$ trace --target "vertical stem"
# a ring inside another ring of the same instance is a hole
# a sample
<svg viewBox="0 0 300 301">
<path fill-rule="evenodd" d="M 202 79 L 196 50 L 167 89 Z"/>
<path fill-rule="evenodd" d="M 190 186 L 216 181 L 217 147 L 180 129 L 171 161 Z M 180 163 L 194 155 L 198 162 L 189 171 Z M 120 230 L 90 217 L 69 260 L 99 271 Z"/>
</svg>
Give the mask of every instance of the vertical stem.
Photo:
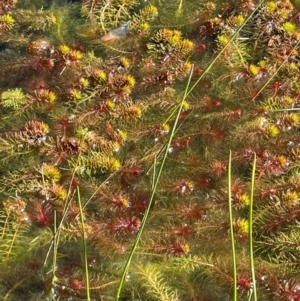
<svg viewBox="0 0 300 301">
<path fill-rule="evenodd" d="M 87 249 L 86 238 L 85 227 L 84 218 L 81 201 L 81 197 L 79 189 L 79 186 L 77 186 L 78 205 L 79 205 L 80 213 L 80 218 L 82 229 L 83 248 L 84 252 L 84 261 L 85 269 L 86 287 L 86 296 L 87 300 L 90 300 L 90 294 L 89 275 L 88 266 Z"/>
<path fill-rule="evenodd" d="M 256 165 L 256 153 L 254 153 L 253 166 L 252 166 L 251 187 L 250 198 L 249 219 L 249 234 L 248 232 L 249 238 L 249 246 L 250 260 L 251 276 L 253 285 L 253 289 L 254 301 L 257 301 L 257 294 L 256 283 L 255 274 L 254 261 L 253 240 L 253 210 L 254 190 L 255 177 Z"/>
<path fill-rule="evenodd" d="M 57 257 L 58 241 L 56 236 L 57 232 L 57 219 L 56 210 L 54 210 L 53 215 L 53 221 L 54 225 L 53 226 L 53 247 L 52 266 L 52 271 L 51 282 L 51 286 L 49 292 L 48 291 L 49 296 L 48 296 L 51 300 L 54 299 L 53 292 L 54 283 L 56 280 L 56 275 L 55 277 L 56 269 Z M 49 248 L 47 255 L 47 257 L 50 253 L 50 250 Z M 45 265 L 45 262 L 44 263 Z"/>
<path fill-rule="evenodd" d="M 229 212 L 230 230 L 231 243 L 232 257 L 233 278 L 233 301 L 237 301 L 237 268 L 236 264 L 235 245 L 234 233 L 233 224 L 232 208 L 231 183 L 231 166 L 232 156 L 231 149 L 229 153 L 228 172 L 228 208 Z"/>
<path fill-rule="evenodd" d="M 220 50 L 216 56 L 210 63 L 202 73 L 191 87 L 189 86 L 187 91 L 185 91 L 185 98 L 196 88 L 199 83 L 210 70 L 214 65 L 216 62 L 224 52 L 237 36 L 242 29 L 254 15 L 258 10 L 265 0 L 262 0 L 252 12 L 244 22 L 235 32 L 224 47 Z M 170 119 L 179 107 L 180 103 L 171 111 L 171 113 L 169 117 L 168 117 L 166 122 Z"/>
<path fill-rule="evenodd" d="M 1 236 L 0 234 L 0 239 L 2 239 L 4 237 L 6 230 L 8 226 L 10 216 L 10 212 L 8 209 L 7 214 L 5 221 L 4 223 L 3 221 L 3 226 Z M 1 222 L 2 224 L 2 221 Z"/>
<path fill-rule="evenodd" d="M 137 234 L 132 248 L 124 268 L 121 276 L 116 295 L 116 300 L 118 301 L 120 297 L 121 292 L 125 279 L 134 254 L 140 239 L 147 220 L 157 187 L 159 183 L 160 178 L 168 155 L 170 146 L 176 131 L 182 109 L 187 96 L 188 89 L 190 84 L 193 71 L 193 67 L 192 67 L 186 88 L 183 96 L 179 104 L 178 111 L 167 143 L 165 147 L 165 151 L 157 175 L 154 180 L 150 197 L 149 202 L 145 211 L 139 230 Z"/>
<path fill-rule="evenodd" d="M 55 275 L 56 268 L 57 252 L 57 243 L 58 243 L 56 239 L 54 243 L 55 245 L 55 247 L 53 251 L 53 260 L 52 264 L 53 274 L 53 278 Z M 53 213 L 53 217 L 54 227 L 53 225 L 54 236 L 56 235 L 57 231 L 57 218 L 56 211 L 55 209 Z"/>
<path fill-rule="evenodd" d="M 16 239 L 19 233 L 19 229 L 21 224 L 21 222 L 19 221 L 15 230 L 10 246 L 8 251 L 6 255 L 7 259 L 11 254 L 11 252 L 14 245 Z"/>
<path fill-rule="evenodd" d="M 196 81 L 189 89 L 187 93 L 187 96 L 193 91 L 198 84 L 204 77 L 209 71 L 215 63 L 220 57 L 227 48 L 237 36 L 242 29 L 248 22 L 256 13 L 265 0 L 262 0 L 256 7 L 244 22 L 235 32 L 229 40 L 227 44 L 220 50 L 216 56 L 210 63 L 208 66 L 199 77 Z"/>
</svg>

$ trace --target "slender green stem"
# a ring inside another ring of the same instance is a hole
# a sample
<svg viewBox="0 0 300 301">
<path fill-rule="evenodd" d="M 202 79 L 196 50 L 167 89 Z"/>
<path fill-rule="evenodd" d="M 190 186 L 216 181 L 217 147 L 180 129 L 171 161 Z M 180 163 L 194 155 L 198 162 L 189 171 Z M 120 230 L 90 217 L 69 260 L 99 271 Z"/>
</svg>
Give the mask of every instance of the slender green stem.
<svg viewBox="0 0 300 301">
<path fill-rule="evenodd" d="M 30 275 L 22 279 L 13 285 L 10 289 L 6 294 L 3 299 L 3 301 L 6 301 L 12 298 L 9 297 L 11 297 L 11 293 L 19 287 L 23 282 L 27 280 L 31 277 L 33 276 L 29 274 Z"/>
<path fill-rule="evenodd" d="M 210 63 L 208 66 L 198 78 L 194 84 L 186 91 L 186 97 L 190 94 L 204 77 L 210 70 L 216 62 L 228 47 L 237 36 L 242 29 L 248 22 L 250 20 L 260 7 L 263 4 L 264 0 L 257 5 L 257 6 L 244 22 L 236 31 L 232 36 L 224 47 L 220 50 L 216 56 Z M 166 123 L 177 110 L 180 105 L 180 102 L 171 112 L 169 116 L 168 117 Z"/>
<path fill-rule="evenodd" d="M 52 264 L 53 274 L 53 278 L 55 275 L 56 268 L 57 252 L 57 248 L 58 247 L 54 248 L 53 253 L 53 260 Z M 54 236 L 56 235 L 57 231 L 57 213 L 55 209 L 54 212 L 54 223 L 53 221 L 54 225 L 53 232 L 54 232 Z M 54 243 L 57 247 L 58 242 L 55 239 Z"/>
<path fill-rule="evenodd" d="M 248 22 L 250 20 L 260 7 L 263 4 L 264 0 L 257 5 L 257 6 L 244 22 L 236 31 L 229 40 L 227 44 L 220 50 L 216 56 L 211 62 L 209 65 L 199 77 L 197 80 L 191 87 L 188 91 L 187 95 L 189 95 L 203 78 L 208 72 L 227 48 L 237 36 L 242 29 Z"/>
<path fill-rule="evenodd" d="M 53 243 L 54 247 L 53 250 L 52 263 L 52 267 L 51 284 L 51 288 L 49 291 L 49 295 L 50 299 L 52 299 L 54 298 L 52 289 L 56 280 L 56 275 L 55 277 L 56 271 L 57 257 L 58 241 L 56 236 L 57 232 L 57 213 L 55 209 L 53 213 L 54 225 L 53 229 L 54 235 L 53 233 L 54 238 Z M 49 249 L 48 251 L 50 251 Z"/>
<path fill-rule="evenodd" d="M 252 101 L 254 101 L 267 86 L 278 73 L 279 71 L 285 64 L 290 58 L 293 52 L 294 54 L 293 50 L 295 50 L 298 46 L 300 42 L 300 39 L 298 39 L 297 42 L 293 48 L 285 58 L 272 75 L 260 89 L 251 100 Z"/>
<path fill-rule="evenodd" d="M 178 17 L 182 14 L 183 0 L 180 0 L 179 3 L 178 7 L 176 11 L 175 16 Z"/>
<path fill-rule="evenodd" d="M 257 292 L 255 274 L 254 261 L 253 240 L 253 210 L 254 190 L 255 179 L 256 163 L 256 153 L 254 153 L 253 166 L 252 166 L 251 187 L 250 199 L 249 218 L 249 242 L 250 262 L 251 274 L 253 286 L 253 289 L 254 301 L 257 301 Z"/>
<path fill-rule="evenodd" d="M 151 206 L 152 205 L 159 181 L 164 167 L 171 143 L 175 134 L 180 115 L 186 98 L 193 71 L 193 68 L 192 68 L 186 88 L 183 96 L 180 102 L 180 105 L 177 113 L 176 118 L 169 137 L 168 142 L 166 145 L 164 155 L 161 163 L 156 177 L 154 180 L 154 184 L 152 185 L 152 189 L 150 197 L 149 202 L 145 211 L 139 230 L 137 234 L 132 248 L 124 268 L 121 276 L 119 284 L 117 290 L 116 297 L 117 301 L 119 300 L 121 291 L 131 262 L 136 249 L 142 234 L 149 214 Z"/>
<path fill-rule="evenodd" d="M 84 217 L 82 208 L 81 197 L 80 193 L 79 186 L 77 186 L 77 190 L 78 202 L 80 213 L 80 218 L 82 230 L 83 247 L 84 253 L 84 262 L 85 270 L 86 288 L 86 296 L 87 300 L 90 300 L 90 288 L 89 277 L 87 252 L 86 235 L 85 228 Z"/>
<path fill-rule="evenodd" d="M 55 246 L 57 247 L 59 243 L 60 233 L 63 222 L 67 214 L 67 212 L 73 198 L 74 192 L 72 196 L 71 194 L 72 188 L 72 184 L 75 176 L 76 170 L 77 167 L 80 154 L 79 153 L 77 160 L 76 165 L 72 173 L 72 174 L 69 186 L 68 191 L 66 198 L 66 204 L 65 204 L 62 217 L 57 226 L 55 222 L 55 225 L 53 237 L 50 243 L 47 253 L 45 257 L 44 264 L 42 265 L 46 266 L 52 247 Z M 57 252 L 55 249 L 54 252 Z"/>
<path fill-rule="evenodd" d="M 231 172 L 232 154 L 230 150 L 229 154 L 228 171 L 228 204 L 230 227 L 231 246 L 232 254 L 233 275 L 233 301 L 237 301 L 237 268 L 236 261 L 235 242 L 233 224 L 232 206 L 231 183 Z"/>
<path fill-rule="evenodd" d="M 295 111 L 299 111 L 300 109 L 300 107 L 295 107 L 297 108 L 283 109 L 272 110 L 272 112 L 282 112 Z"/>
<path fill-rule="evenodd" d="M 165 148 L 165 152 L 156 178 L 153 187 L 148 205 L 145 211 L 144 216 L 140 228 L 138 232 L 133 246 L 124 268 L 117 290 L 116 299 L 119 300 L 120 295 L 125 279 L 127 273 L 132 259 L 140 239 L 147 220 L 148 216 L 154 197 L 165 162 L 168 154 L 168 150 L 171 144 L 173 138 L 176 131 L 177 124 L 181 113 L 184 102 L 187 97 L 204 77 L 227 48 L 232 41 L 234 40 L 245 25 L 253 16 L 262 4 L 264 0 L 259 3 L 259 4 L 253 12 L 249 16 L 245 22 L 241 25 L 233 35 L 228 42 L 204 71 L 194 84 L 190 88 L 190 83 L 193 70 L 191 71 L 188 84 L 187 85 L 183 96 L 179 104 L 176 106 L 168 117 L 166 122 L 177 112 L 176 120 L 173 127 L 167 144 Z M 232 218 L 231 205 L 231 192 L 229 196 L 230 208 L 230 212 L 232 244 L 233 249 L 234 269 L 234 289 L 235 301 L 237 300 L 236 291 L 236 269 L 235 250 L 234 243 Z M 231 152 L 229 163 L 231 172 Z M 230 178 L 229 182 L 231 191 L 231 180 Z"/>
</svg>

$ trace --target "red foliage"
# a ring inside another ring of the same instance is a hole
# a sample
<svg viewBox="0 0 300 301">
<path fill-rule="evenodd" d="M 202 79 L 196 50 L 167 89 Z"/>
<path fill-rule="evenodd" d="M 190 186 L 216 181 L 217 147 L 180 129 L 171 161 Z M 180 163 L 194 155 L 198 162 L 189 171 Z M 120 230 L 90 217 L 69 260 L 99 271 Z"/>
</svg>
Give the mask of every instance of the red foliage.
<svg viewBox="0 0 300 301">
<path fill-rule="evenodd" d="M 201 41 L 206 41 L 213 38 L 214 30 L 214 25 L 212 21 L 207 21 L 199 25 L 193 33 L 193 37 L 196 41 L 203 42 Z"/>
<path fill-rule="evenodd" d="M 52 52 L 53 52 L 53 48 L 50 41 L 50 40 L 46 39 L 48 38 L 42 39 L 43 38 L 30 42 L 27 48 L 28 53 L 35 56 L 40 57 L 44 56 L 45 57 L 49 57 Z"/>
<path fill-rule="evenodd" d="M 192 193 L 194 189 L 195 183 L 192 181 L 188 179 L 181 179 L 172 184 L 172 185 L 170 188 L 170 190 L 174 192 L 183 196 L 184 195 L 188 195 Z"/>
<path fill-rule="evenodd" d="M 242 274 L 237 276 L 237 288 L 240 292 L 244 293 L 250 291 L 252 288 L 252 281 L 250 277 L 246 275 Z"/>
<path fill-rule="evenodd" d="M 141 222 L 140 219 L 134 216 L 132 217 L 125 217 L 119 218 L 113 221 L 112 221 L 107 225 L 109 229 L 118 234 L 122 235 L 126 235 L 135 233 L 139 230 Z"/>
<path fill-rule="evenodd" d="M 223 112 L 223 116 L 227 117 L 229 119 L 237 119 L 241 118 L 242 114 L 242 113 L 241 109 L 236 109 L 238 110 L 227 111 Z"/>
<path fill-rule="evenodd" d="M 122 183 L 123 182 L 126 184 L 131 184 L 129 183 L 135 182 L 143 175 L 145 170 L 143 165 L 138 162 L 137 160 L 133 159 L 132 160 L 125 162 L 124 166 L 119 170 L 119 174 L 120 172 L 121 174 Z"/>
<path fill-rule="evenodd" d="M 225 130 L 223 128 L 219 128 L 215 127 L 216 128 L 210 128 L 204 131 L 203 133 L 206 139 L 209 139 L 211 141 L 223 141 L 225 133 Z"/>
<path fill-rule="evenodd" d="M 206 175 L 200 175 L 196 180 L 197 186 L 201 189 L 203 190 L 211 188 L 212 184 L 212 180 L 211 177 L 210 177 Z"/>
<path fill-rule="evenodd" d="M 190 138 L 188 137 L 182 137 L 172 141 L 171 146 L 170 144 L 169 152 L 172 153 L 177 150 L 187 148 L 189 145 L 190 147 Z"/>
<path fill-rule="evenodd" d="M 62 116 L 59 120 L 58 119 L 55 123 L 54 127 L 58 133 L 59 134 L 63 136 L 67 136 L 68 134 L 72 134 L 74 129 L 74 125 L 73 121 L 69 116 L 65 115 L 66 116 Z"/>
<path fill-rule="evenodd" d="M 140 215 L 144 213 L 148 205 L 149 201 L 149 193 L 147 192 L 136 192 L 133 194 L 131 194 L 131 201 L 130 212 L 134 212 L 136 214 Z M 152 208 L 154 206 L 155 202 L 153 202 L 152 204 Z"/>
<path fill-rule="evenodd" d="M 281 300 L 286 301 L 300 301 L 300 283 L 293 279 L 289 280 L 283 280 L 281 285 L 280 286 L 279 291 L 281 296 Z"/>
<path fill-rule="evenodd" d="M 28 214 L 32 223 L 39 226 L 49 226 L 53 224 L 53 217 L 54 209 L 53 205 L 47 202 L 41 203 L 42 202 L 37 202 L 33 204 L 34 205 L 28 207 Z"/>
<path fill-rule="evenodd" d="M 187 236 L 193 233 L 193 228 L 186 225 L 182 226 L 184 227 L 178 228 L 172 228 L 169 233 L 172 234 L 178 235 L 181 236 Z"/>
<path fill-rule="evenodd" d="M 189 251 L 189 246 L 186 244 L 181 242 L 177 242 L 167 247 L 166 248 L 166 253 L 176 256 L 187 256 L 190 250 Z"/>
<path fill-rule="evenodd" d="M 1 15 L 7 13 L 11 11 L 15 8 L 16 1 L 12 0 L 2 0 L 0 3 L 0 13 Z"/>
<path fill-rule="evenodd" d="M 69 280 L 69 284 L 70 288 L 71 288 L 76 291 L 81 291 L 85 289 L 84 281 L 77 278 L 70 278 Z"/>
<path fill-rule="evenodd" d="M 227 167 L 227 165 L 220 161 L 216 160 L 212 162 L 209 167 L 210 173 L 211 175 L 215 177 L 219 177 L 226 173 Z"/>
<path fill-rule="evenodd" d="M 202 99 L 200 104 L 201 104 L 200 106 L 206 109 L 211 110 L 215 109 L 221 106 L 222 104 L 220 100 L 214 99 L 210 97 L 207 96 Z"/>
<path fill-rule="evenodd" d="M 194 204 L 192 204 L 188 206 L 181 209 L 178 214 L 182 217 L 190 219 L 201 219 L 206 217 L 206 210 L 202 207 L 200 205 Z"/>
</svg>

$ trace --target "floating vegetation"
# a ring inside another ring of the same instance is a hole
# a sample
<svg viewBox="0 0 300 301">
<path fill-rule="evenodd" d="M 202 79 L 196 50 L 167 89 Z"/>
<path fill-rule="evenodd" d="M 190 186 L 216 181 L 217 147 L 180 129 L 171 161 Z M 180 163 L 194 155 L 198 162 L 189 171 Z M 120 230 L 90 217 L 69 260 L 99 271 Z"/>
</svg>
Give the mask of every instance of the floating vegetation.
<svg viewBox="0 0 300 301">
<path fill-rule="evenodd" d="M 0 105 L 1 109 L 0 130 L 0 293 L 4 301 L 25 300 L 120 300 L 216 301 L 237 300 L 283 301 L 300 300 L 299 256 L 300 180 L 299 158 L 300 100 L 299 71 L 300 15 L 298 1 L 204 1 L 180 0 L 147 2 L 132 0 L 30 1 L 0 0 Z"/>
</svg>

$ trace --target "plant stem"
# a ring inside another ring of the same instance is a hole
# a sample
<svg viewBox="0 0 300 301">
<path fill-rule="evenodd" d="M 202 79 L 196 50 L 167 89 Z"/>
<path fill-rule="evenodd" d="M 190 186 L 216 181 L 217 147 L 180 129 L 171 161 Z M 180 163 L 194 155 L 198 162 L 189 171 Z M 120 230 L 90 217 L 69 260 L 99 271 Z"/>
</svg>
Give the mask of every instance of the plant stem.
<svg viewBox="0 0 300 301">
<path fill-rule="evenodd" d="M 253 210 L 254 190 L 255 179 L 256 163 L 256 153 L 254 153 L 253 166 L 252 166 L 251 187 L 250 198 L 249 219 L 249 244 L 250 262 L 251 274 L 253 286 L 253 289 L 254 301 L 257 301 L 257 292 L 255 274 L 254 262 L 253 241 Z"/>
<path fill-rule="evenodd" d="M 263 4 L 264 0 L 262 0 L 248 17 L 244 22 L 235 32 L 224 47 L 219 51 L 215 58 L 211 61 L 209 65 L 203 72 L 196 81 L 187 92 L 187 96 L 193 91 L 198 84 L 208 72 L 227 48 L 237 36 L 242 29 L 248 22 L 250 20 L 260 7 Z"/>
<path fill-rule="evenodd" d="M 169 137 L 168 142 L 165 147 L 165 151 L 158 172 L 157 176 L 154 180 L 154 184 L 152 185 L 152 189 L 150 197 L 149 202 L 145 211 L 139 230 L 137 234 L 132 248 L 124 268 L 121 276 L 116 295 L 116 300 L 119 301 L 120 295 L 125 279 L 127 273 L 132 260 L 134 254 L 140 239 L 147 220 L 157 187 L 164 167 L 171 143 L 175 134 L 180 115 L 186 98 L 188 94 L 187 94 L 193 71 L 193 67 L 192 67 L 186 88 L 183 96 L 179 104 L 179 107 L 176 118 Z"/>
<path fill-rule="evenodd" d="M 209 71 L 220 57 L 227 48 L 237 36 L 238 34 L 253 16 L 257 11 L 262 4 L 263 4 L 264 0 L 257 5 L 257 6 L 245 21 L 236 31 L 232 36 L 224 47 L 220 50 L 216 56 L 210 63 L 208 66 L 198 78 L 194 84 L 186 91 L 186 97 L 194 90 L 199 83 Z M 171 112 L 169 116 L 168 115 L 166 123 L 176 111 L 180 105 L 182 103 L 179 103 Z"/>
<path fill-rule="evenodd" d="M 298 39 L 296 44 L 295 45 L 289 53 L 278 67 L 275 71 L 266 82 L 255 95 L 251 100 L 252 101 L 254 101 L 267 86 L 278 73 L 279 71 L 285 64 L 289 59 L 293 52 L 293 50 L 296 50 L 300 42 L 300 39 Z"/>
<path fill-rule="evenodd" d="M 82 230 L 82 238 L 83 242 L 84 258 L 85 273 L 86 283 L 86 296 L 87 300 L 90 300 L 90 294 L 89 275 L 88 266 L 87 249 L 86 238 L 85 227 L 84 218 L 81 201 L 81 197 L 80 193 L 79 186 L 77 186 L 77 190 L 78 202 L 80 213 L 80 218 Z"/>
<path fill-rule="evenodd" d="M 231 166 L 232 156 L 231 149 L 229 153 L 228 172 L 228 205 L 229 215 L 230 229 L 231 245 L 232 255 L 233 275 L 233 301 L 237 301 L 237 268 L 236 264 L 235 245 L 234 233 L 233 224 L 232 208 L 231 183 Z"/>
</svg>

